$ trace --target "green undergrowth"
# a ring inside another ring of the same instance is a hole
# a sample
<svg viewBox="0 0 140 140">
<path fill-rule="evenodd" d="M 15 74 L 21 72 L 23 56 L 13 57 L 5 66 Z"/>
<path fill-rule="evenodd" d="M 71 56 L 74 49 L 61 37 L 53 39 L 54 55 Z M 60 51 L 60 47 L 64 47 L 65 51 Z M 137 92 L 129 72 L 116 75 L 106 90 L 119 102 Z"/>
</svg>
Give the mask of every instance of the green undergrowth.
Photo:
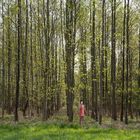
<svg viewBox="0 0 140 140">
<path fill-rule="evenodd" d="M 100 126 L 97 122 L 93 121 L 90 116 L 86 116 L 84 122 L 83 126 L 79 126 L 79 118 L 77 114 L 75 114 L 74 118 L 73 123 L 69 123 L 67 118 L 65 114 L 64 116 L 64 111 L 61 111 L 49 118 L 46 122 L 42 122 L 40 118 L 27 118 L 29 117 L 22 119 L 21 117 L 19 123 L 15 124 L 13 121 L 14 116 L 10 116 L 6 115 L 4 119 L 0 119 L 0 140 L 140 140 L 140 122 L 136 120 L 130 120 L 129 118 L 129 125 L 126 125 L 118 120 L 118 121 L 113 122 L 110 118 L 106 117 L 103 118 L 103 124 Z"/>
<path fill-rule="evenodd" d="M 73 123 L 57 122 L 44 122 L 37 121 L 39 122 L 26 122 L 15 124 L 1 124 L 0 127 L 0 140 L 140 140 L 140 130 L 138 129 L 133 129 L 125 128 L 123 129 L 103 127 L 96 124 L 93 125 L 89 127 L 85 126 L 82 126 L 82 127 L 77 124 Z"/>
</svg>

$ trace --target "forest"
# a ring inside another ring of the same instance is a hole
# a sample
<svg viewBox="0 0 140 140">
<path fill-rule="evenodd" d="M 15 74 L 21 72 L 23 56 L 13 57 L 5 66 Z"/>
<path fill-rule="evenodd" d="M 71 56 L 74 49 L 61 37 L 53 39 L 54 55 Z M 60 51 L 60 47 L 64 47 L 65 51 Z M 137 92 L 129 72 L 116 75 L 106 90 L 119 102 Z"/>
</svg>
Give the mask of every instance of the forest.
<svg viewBox="0 0 140 140">
<path fill-rule="evenodd" d="M 128 127 L 133 124 L 137 125 L 139 130 L 140 126 L 140 0 L 0 0 L 0 125 L 8 130 L 10 126 L 5 126 L 5 122 L 11 121 L 16 123 L 20 129 L 20 122 L 26 121 L 32 124 L 32 120 L 42 121 L 47 123 L 55 117 L 57 123 L 65 120 L 67 127 L 79 127 L 79 133 L 84 130 L 78 125 L 78 111 L 81 99 L 85 105 L 87 119 L 83 121 L 90 121 L 93 126 L 95 124 L 99 127 L 103 125 L 108 121 L 111 123 L 118 123 L 124 126 Z M 138 140 L 140 137 L 139 132 L 137 129 L 134 140 Z M 0 134 L 0 138 L 7 139 Z M 20 139 L 19 136 L 14 138 Z M 74 125 L 75 120 L 77 124 Z M 43 129 L 45 127 L 39 126 Z M 2 132 L 1 127 L 0 132 Z M 63 137 L 59 139 L 64 139 Z M 114 138 L 113 140 L 118 140 Z"/>
</svg>

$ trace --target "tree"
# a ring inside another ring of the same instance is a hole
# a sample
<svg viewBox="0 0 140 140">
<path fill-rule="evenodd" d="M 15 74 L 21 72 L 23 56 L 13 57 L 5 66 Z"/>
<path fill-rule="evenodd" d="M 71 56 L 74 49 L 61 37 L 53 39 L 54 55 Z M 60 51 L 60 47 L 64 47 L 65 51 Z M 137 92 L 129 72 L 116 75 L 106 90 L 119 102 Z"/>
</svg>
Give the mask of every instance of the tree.
<svg viewBox="0 0 140 140">
<path fill-rule="evenodd" d="M 3 0 L 2 1 L 2 21 L 3 19 L 2 28 L 2 98 L 3 96 L 2 103 L 2 118 L 4 118 L 4 114 L 5 104 L 5 53 L 4 55 L 5 47 L 5 42 L 4 44 L 5 40 L 4 33 L 5 35 L 4 25 L 5 21 L 4 23 L 4 4 Z"/>
<path fill-rule="evenodd" d="M 8 43 L 7 41 L 8 47 L 8 90 L 7 88 L 8 96 L 7 94 L 8 99 L 7 102 L 8 100 L 7 107 L 8 113 L 11 114 L 11 52 L 12 54 L 11 50 L 12 52 L 11 47 L 11 38 L 10 27 L 11 29 L 10 24 L 10 11 L 9 6 L 10 4 L 8 0 L 8 25 L 7 29 L 8 27 L 7 32 L 7 39 Z"/>
<path fill-rule="evenodd" d="M 112 0 L 112 23 L 111 23 L 112 25 L 111 30 L 112 28 L 111 33 L 111 86 L 112 102 L 112 118 L 113 120 L 117 120 L 116 107 L 116 96 L 115 92 L 116 88 L 116 0 Z"/>
<path fill-rule="evenodd" d="M 45 71 L 44 86 L 44 103 L 43 118 L 44 120 L 48 119 L 49 115 L 49 100 L 51 99 L 47 99 L 47 95 L 49 95 L 49 89 L 50 85 L 49 81 L 50 71 L 49 72 L 50 66 L 50 56 L 49 58 L 50 52 L 50 35 L 49 37 L 50 33 L 50 16 L 49 5 L 50 1 L 48 0 L 47 1 L 47 7 L 46 7 L 47 9 L 46 14 L 48 14 L 45 17 L 45 3 L 43 0 L 43 6 L 44 10 L 43 8 L 44 18 L 43 16 L 44 20 L 44 28 L 45 44 L 45 60 L 46 58 L 45 63 Z M 46 17 L 47 16 L 47 24 L 46 21 Z"/>
<path fill-rule="evenodd" d="M 125 36 L 126 33 L 126 0 L 124 0 L 124 10 L 123 25 L 123 39 L 122 54 L 122 60 L 123 58 L 122 67 L 122 87 L 121 102 L 121 111 L 120 120 L 123 121 L 124 111 L 124 92 L 125 86 L 124 88 L 125 84 L 125 72 L 124 74 L 125 70 L 125 45 L 126 41 L 125 43 L 126 39 L 126 36 L 125 38 L 126 35 Z"/>
<path fill-rule="evenodd" d="M 105 6 L 105 10 L 104 13 L 105 11 L 104 17 L 105 15 L 104 19 L 105 17 L 104 25 L 105 23 L 104 27 L 105 25 L 105 40 L 104 44 L 105 42 L 104 53 L 105 53 L 104 56 L 105 57 L 104 60 L 105 61 L 104 64 L 105 62 L 104 66 L 105 64 L 104 69 L 104 76 L 105 74 L 104 79 L 104 84 L 105 82 L 104 89 L 105 89 L 104 92 L 105 92 L 104 95 L 105 93 L 104 99 L 105 113 L 107 113 L 108 98 L 108 48 L 109 44 L 108 46 L 109 42 L 109 23 L 108 18 L 109 20 L 107 13 L 107 7 L 108 9 L 107 4 L 106 2 Z"/>
<path fill-rule="evenodd" d="M 140 71 L 140 27 L 139 29 L 139 58 L 138 67 L 138 71 Z M 140 90 L 140 74 L 139 72 L 138 79 L 138 87 Z M 139 90 L 139 92 L 140 92 L 140 91 Z"/>
<path fill-rule="evenodd" d="M 92 81 L 92 118 L 95 118 L 96 122 L 98 120 L 97 105 L 97 85 L 96 70 L 96 50 L 95 35 L 95 1 L 93 0 L 93 4 L 92 19 L 92 33 L 91 48 L 91 65 Z M 95 111 L 95 115 L 94 117 L 94 113 Z"/>
<path fill-rule="evenodd" d="M 127 28 L 126 33 L 126 88 L 125 103 L 125 124 L 128 124 L 128 103 L 129 89 L 128 91 L 129 85 L 129 0 L 127 2 L 127 10 L 126 25 L 126 30 Z"/>
<path fill-rule="evenodd" d="M 16 97 L 15 102 L 16 100 L 15 105 L 15 121 L 18 121 L 19 117 L 18 119 L 18 114 L 19 100 L 20 85 L 20 55 L 21 41 L 21 0 L 18 0 L 18 41 L 17 46 L 18 44 L 17 49 L 17 53 L 16 62 L 17 60 L 16 65 Z"/>
<path fill-rule="evenodd" d="M 75 26 L 76 28 L 75 23 L 76 25 L 74 18 L 74 7 L 75 1 L 71 0 L 66 0 L 66 30 L 65 37 L 66 45 L 65 43 L 66 53 L 66 87 L 67 85 L 66 89 L 66 93 L 67 107 L 67 115 L 70 122 L 73 121 L 73 109 L 74 93 L 74 63 L 75 47 Z"/>
<path fill-rule="evenodd" d="M 26 0 L 26 24 L 25 39 L 25 43 L 24 54 L 23 58 L 24 56 L 23 60 L 24 58 L 23 71 L 23 83 L 24 81 L 23 90 L 24 101 L 23 110 L 23 116 L 26 116 L 26 111 L 29 104 L 28 88 L 27 81 L 28 80 L 27 73 L 27 62 L 28 58 L 27 60 L 28 56 L 28 53 L 27 55 L 28 49 L 28 36 L 29 38 L 28 31 L 28 23 L 29 25 L 28 20 L 28 0 Z"/>
<path fill-rule="evenodd" d="M 103 83 L 104 77 L 104 69 L 103 71 L 104 65 L 104 54 L 105 40 L 105 2 L 107 1 L 103 0 L 102 5 L 102 44 L 100 56 L 101 57 L 100 64 L 100 100 L 99 115 L 99 124 L 103 123 L 102 122 L 102 118 L 103 108 L 102 110 L 103 106 L 103 102 L 104 90 L 104 81 Z"/>
<path fill-rule="evenodd" d="M 33 10 L 32 6 L 32 2 L 30 2 L 30 23 L 31 21 L 30 26 L 30 66 L 31 64 L 30 70 L 31 84 L 31 92 L 30 107 L 30 114 L 32 117 L 33 113 L 33 101 L 34 89 L 33 91 L 34 86 L 33 88 L 34 83 L 33 79 L 34 75 L 33 68 L 34 64 L 33 63 L 33 18 L 32 14 Z"/>
</svg>

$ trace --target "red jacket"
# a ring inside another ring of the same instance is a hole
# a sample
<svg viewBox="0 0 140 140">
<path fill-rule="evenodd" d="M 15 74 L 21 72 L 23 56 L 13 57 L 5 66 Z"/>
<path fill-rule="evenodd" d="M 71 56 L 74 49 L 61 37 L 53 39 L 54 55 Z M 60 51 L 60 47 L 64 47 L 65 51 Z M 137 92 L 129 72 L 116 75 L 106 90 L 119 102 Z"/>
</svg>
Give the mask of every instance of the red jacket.
<svg viewBox="0 0 140 140">
<path fill-rule="evenodd" d="M 85 109 L 84 105 L 80 105 L 80 109 L 79 114 L 81 117 L 84 116 L 85 116 Z"/>
</svg>

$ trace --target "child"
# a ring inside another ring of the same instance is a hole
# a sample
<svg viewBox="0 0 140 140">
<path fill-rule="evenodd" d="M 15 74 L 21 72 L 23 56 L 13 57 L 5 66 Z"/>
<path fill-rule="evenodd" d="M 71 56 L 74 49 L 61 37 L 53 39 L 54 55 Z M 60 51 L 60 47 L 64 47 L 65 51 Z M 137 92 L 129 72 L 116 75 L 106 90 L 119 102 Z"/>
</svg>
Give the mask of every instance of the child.
<svg viewBox="0 0 140 140">
<path fill-rule="evenodd" d="M 84 119 L 85 113 L 85 107 L 82 100 L 80 102 L 79 114 L 80 120 L 80 125 L 82 125 Z"/>
</svg>

